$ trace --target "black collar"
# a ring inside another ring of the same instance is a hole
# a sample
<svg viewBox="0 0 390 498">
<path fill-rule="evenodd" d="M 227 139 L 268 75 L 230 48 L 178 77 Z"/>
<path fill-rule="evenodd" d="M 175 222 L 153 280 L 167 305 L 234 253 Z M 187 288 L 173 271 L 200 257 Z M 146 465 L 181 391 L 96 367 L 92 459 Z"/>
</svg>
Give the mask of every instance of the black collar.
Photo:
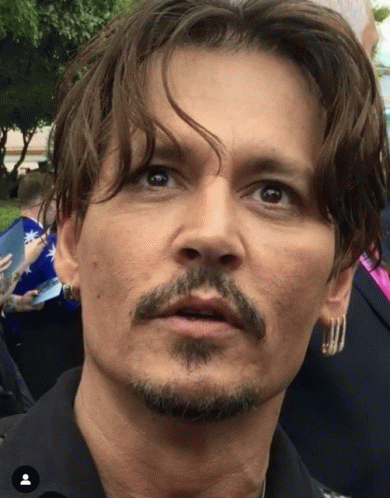
<svg viewBox="0 0 390 498">
<path fill-rule="evenodd" d="M 0 448 L 0 498 L 20 498 L 20 494 L 12 487 L 11 476 L 15 469 L 23 465 L 34 467 L 40 475 L 40 483 L 38 489 L 29 496 L 33 498 L 43 498 L 46 492 L 56 492 L 67 498 L 106 498 L 95 466 L 90 453 L 75 422 L 73 410 L 73 403 L 82 370 L 78 368 L 69 371 L 62 375 L 54 388 L 44 395 L 9 433 Z M 267 475 L 266 498 L 324 498 L 285 433 L 278 427 L 275 433 L 271 449 L 269 469 Z"/>
</svg>

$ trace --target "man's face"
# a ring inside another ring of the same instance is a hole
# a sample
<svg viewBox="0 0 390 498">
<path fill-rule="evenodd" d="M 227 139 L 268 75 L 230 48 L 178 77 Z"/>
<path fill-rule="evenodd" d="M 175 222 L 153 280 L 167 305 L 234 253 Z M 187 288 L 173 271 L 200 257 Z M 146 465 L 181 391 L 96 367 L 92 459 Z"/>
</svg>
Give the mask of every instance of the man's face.
<svg viewBox="0 0 390 498">
<path fill-rule="evenodd" d="M 181 148 L 180 153 L 163 133 L 158 136 L 155 154 L 148 169 L 140 172 L 130 184 L 111 200 L 89 206 L 80 234 L 76 238 L 72 218 L 60 227 L 57 270 L 81 289 L 86 364 L 114 380 L 119 387 L 134 384 L 191 400 L 250 393 L 262 400 L 281 394 L 297 372 L 304 356 L 313 326 L 320 316 L 327 320 L 337 312 L 336 293 L 340 291 L 340 282 L 328 281 L 335 253 L 335 240 L 333 226 L 319 216 L 312 185 L 312 176 L 323 140 L 324 118 L 318 100 L 295 65 L 270 53 L 206 51 L 193 49 L 176 51 L 169 72 L 173 97 L 183 111 L 221 141 L 220 160 L 205 140 L 179 117 L 168 103 L 161 80 L 160 61 L 156 56 L 149 75 L 148 106 L 157 119 L 173 133 Z M 95 192 L 98 198 L 114 172 L 116 155 L 114 151 L 104 163 L 102 179 Z M 141 156 L 143 141 L 140 133 L 132 139 L 137 154 Z M 69 250 L 72 270 L 66 274 L 64 253 Z"/>
</svg>

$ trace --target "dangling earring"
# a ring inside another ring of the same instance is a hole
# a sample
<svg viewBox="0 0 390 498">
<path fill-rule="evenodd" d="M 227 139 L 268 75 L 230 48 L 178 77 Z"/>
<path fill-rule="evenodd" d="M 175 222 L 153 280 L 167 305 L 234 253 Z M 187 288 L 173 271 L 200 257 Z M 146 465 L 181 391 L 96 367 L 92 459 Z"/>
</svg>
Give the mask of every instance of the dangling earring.
<svg viewBox="0 0 390 498">
<path fill-rule="evenodd" d="M 322 346 L 322 354 L 325 356 L 332 356 L 342 351 L 344 347 L 345 343 L 346 329 L 346 316 L 345 314 L 340 317 L 335 318 L 331 318 L 331 324 L 330 329 L 325 329 L 324 332 Z"/>
<path fill-rule="evenodd" d="M 77 299 L 75 299 L 73 286 L 70 284 L 63 284 L 62 286 L 62 290 L 64 298 L 68 301 L 74 301 Z"/>
</svg>

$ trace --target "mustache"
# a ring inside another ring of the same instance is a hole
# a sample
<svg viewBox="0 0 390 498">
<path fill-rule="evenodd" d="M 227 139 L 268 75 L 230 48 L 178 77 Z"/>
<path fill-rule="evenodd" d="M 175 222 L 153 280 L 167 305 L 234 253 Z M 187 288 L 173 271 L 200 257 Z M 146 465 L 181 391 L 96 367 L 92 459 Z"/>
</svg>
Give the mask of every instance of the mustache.
<svg viewBox="0 0 390 498">
<path fill-rule="evenodd" d="M 194 266 L 187 269 L 185 273 L 165 284 L 161 285 L 142 295 L 136 302 L 132 322 L 134 324 L 146 320 L 151 319 L 159 315 L 168 304 L 175 299 L 187 296 L 194 290 L 205 289 L 211 289 L 216 290 L 218 294 L 234 305 L 248 332 L 257 339 L 261 339 L 264 335 L 265 329 L 265 322 L 261 313 L 245 294 L 239 289 L 232 279 L 218 269 L 204 266 Z"/>
</svg>

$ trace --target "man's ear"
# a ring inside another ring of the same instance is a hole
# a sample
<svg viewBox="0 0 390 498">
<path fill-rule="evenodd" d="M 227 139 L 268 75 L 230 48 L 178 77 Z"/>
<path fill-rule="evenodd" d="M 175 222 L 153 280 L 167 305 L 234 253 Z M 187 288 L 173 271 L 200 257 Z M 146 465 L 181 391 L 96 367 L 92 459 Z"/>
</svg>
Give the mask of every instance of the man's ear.
<svg viewBox="0 0 390 498">
<path fill-rule="evenodd" d="M 349 305 L 353 279 L 358 263 L 358 262 L 338 271 L 336 275 L 332 278 L 329 284 L 329 290 L 328 297 L 322 308 L 319 318 L 319 322 L 326 328 L 330 328 L 331 319 L 341 318 L 342 316 L 347 314 L 347 310 Z"/>
<path fill-rule="evenodd" d="M 78 242 L 80 235 L 80 228 L 76 222 L 76 218 L 74 215 L 70 217 L 58 220 L 57 229 L 57 239 L 56 252 L 54 262 L 54 269 L 60 281 L 64 284 L 70 284 L 72 287 L 72 291 L 76 299 L 80 299 L 79 266 L 78 267 L 77 250 Z"/>
</svg>

